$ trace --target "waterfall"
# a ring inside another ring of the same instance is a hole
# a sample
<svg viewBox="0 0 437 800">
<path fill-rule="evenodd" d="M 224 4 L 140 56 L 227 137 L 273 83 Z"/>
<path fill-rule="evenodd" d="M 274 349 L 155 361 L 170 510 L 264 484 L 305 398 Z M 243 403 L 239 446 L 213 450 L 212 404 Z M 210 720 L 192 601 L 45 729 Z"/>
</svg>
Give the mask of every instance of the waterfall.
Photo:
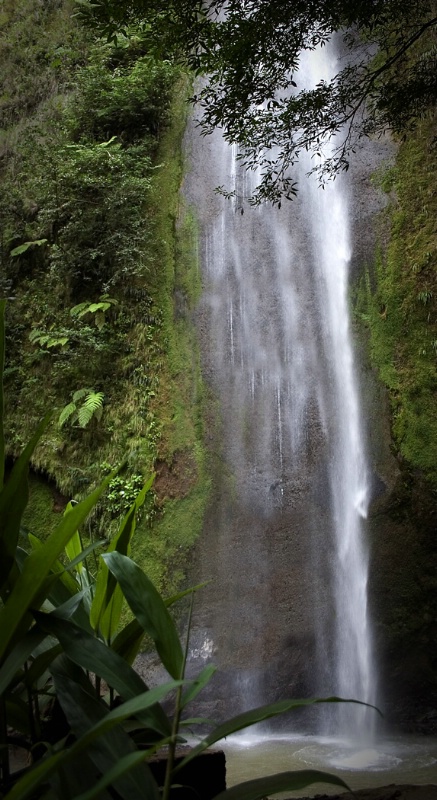
<svg viewBox="0 0 437 800">
<path fill-rule="evenodd" d="M 196 153 L 186 195 L 196 205 L 202 231 L 204 291 L 198 317 L 204 374 L 220 409 L 216 432 L 211 434 L 216 489 L 204 539 L 200 542 L 197 566 L 199 577 L 214 579 L 197 617 L 195 637 L 213 642 L 213 659 L 220 665 L 232 690 L 232 710 L 236 710 L 236 693 L 245 707 L 287 696 L 334 694 L 373 703 L 375 690 L 367 606 L 367 551 L 364 541 L 368 492 L 368 475 L 348 305 L 348 270 L 351 254 L 347 182 L 342 176 L 322 190 L 306 175 L 308 164 L 300 163 L 298 199 L 277 209 L 267 206 L 253 208 L 246 203 L 259 177 L 241 169 L 236 148 L 228 146 L 218 132 L 202 141 L 192 132 L 190 146 Z M 352 704 L 318 717 L 317 727 L 342 733 L 362 733 L 372 725 L 368 710 Z M 317 80 L 333 67 L 325 49 L 304 62 L 305 82 Z M 231 182 L 236 196 L 231 202 L 213 194 L 213 187 Z"/>
</svg>

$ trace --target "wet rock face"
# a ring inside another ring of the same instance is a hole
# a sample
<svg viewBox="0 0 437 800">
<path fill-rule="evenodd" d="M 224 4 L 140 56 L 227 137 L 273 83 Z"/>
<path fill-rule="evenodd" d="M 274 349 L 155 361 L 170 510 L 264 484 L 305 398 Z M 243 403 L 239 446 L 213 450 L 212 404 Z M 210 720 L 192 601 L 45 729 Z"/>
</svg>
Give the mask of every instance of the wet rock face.
<svg viewBox="0 0 437 800">
<path fill-rule="evenodd" d="M 329 590 L 332 579 L 329 553 L 332 549 L 332 490 L 328 472 L 329 450 L 319 399 L 319 382 L 330 383 L 329 369 L 316 374 L 317 350 L 323 348 L 317 302 L 311 281 L 311 243 L 307 230 L 304 204 L 293 206 L 297 232 L 293 240 L 293 259 L 290 267 L 290 242 L 264 220 L 263 237 L 255 239 L 261 219 L 257 211 L 247 209 L 239 224 L 237 241 L 230 243 L 222 228 L 223 204 L 211 190 L 225 180 L 207 145 L 190 130 L 186 148 L 194 154 L 184 194 L 200 211 L 202 223 L 200 249 L 204 265 L 204 291 L 196 316 L 202 359 L 203 375 L 214 401 L 210 405 L 206 435 L 212 465 L 213 493 L 202 536 L 194 556 L 192 581 L 212 580 L 197 599 L 190 670 L 194 673 L 210 658 L 221 668 L 204 703 L 212 703 L 221 718 L 250 706 L 286 697 L 313 696 L 316 690 L 330 692 L 328 666 L 333 657 L 330 633 L 335 617 Z M 289 282 L 289 294 L 281 305 L 281 296 L 277 281 Z M 290 404 L 297 408 L 295 420 L 283 422 Z M 327 676 L 316 675 L 316 661 L 325 663 Z M 275 274 L 271 260 L 276 258 L 277 270 L 290 270 L 292 276 Z M 234 270 L 226 270 L 223 262 L 228 251 Z M 324 410 L 328 418 L 336 413 L 328 403 Z M 304 359 L 313 366 L 309 371 L 301 367 Z M 283 214 L 289 216 L 291 204 Z"/>
<path fill-rule="evenodd" d="M 437 732 L 435 710 L 437 703 L 437 546 L 436 528 L 437 510 L 435 493 L 419 474 L 415 473 L 398 457 L 391 437 L 389 399 L 370 364 L 366 349 L 362 346 L 360 359 L 363 412 L 368 422 L 368 439 L 373 471 L 372 486 L 372 501 L 369 508 L 368 531 L 370 551 L 369 598 L 373 623 L 374 647 L 378 676 L 378 704 L 384 714 L 384 724 L 390 729 L 433 734 Z"/>
<path fill-rule="evenodd" d="M 205 291 L 195 314 L 204 376 L 209 392 L 205 436 L 210 454 L 213 490 L 204 530 L 193 557 L 191 582 L 212 581 L 197 597 L 189 671 L 193 675 L 211 659 L 221 670 L 203 696 L 202 715 L 223 718 L 251 706 L 286 697 L 332 694 L 333 633 L 336 615 L 330 591 L 334 571 L 331 563 L 333 502 L 329 469 L 330 457 L 325 425 L 339 410 L 328 405 L 323 420 L 318 403 L 318 385 L 332 382 L 330 369 L 316 369 L 308 387 L 303 387 L 297 344 L 291 356 L 290 384 L 285 390 L 279 377 L 278 403 L 273 407 L 266 399 L 253 414 L 250 395 L 261 389 L 270 368 L 269 344 L 275 336 L 274 319 L 279 313 L 290 327 L 297 300 L 300 308 L 297 325 L 275 351 L 284 354 L 289 342 L 300 342 L 306 358 L 317 364 L 317 353 L 323 346 L 312 278 L 293 288 L 279 310 L 273 302 L 274 277 L 268 264 L 273 250 L 284 264 L 291 245 L 268 234 L 254 250 L 255 226 L 245 209 L 240 234 L 251 257 L 245 264 L 238 262 L 241 242 L 229 243 L 221 216 L 221 201 L 211 189 L 235 179 L 238 193 L 246 188 L 211 155 L 210 140 L 200 140 L 193 126 L 188 128 L 186 146 L 191 165 L 183 192 L 200 216 L 200 250 Z M 437 659 L 430 640 L 437 613 L 432 595 L 436 545 L 429 532 L 435 505 L 411 484 L 405 496 L 403 474 L 392 452 L 388 401 L 361 345 L 358 376 L 371 475 L 371 508 L 365 533 L 370 545 L 370 605 L 373 617 L 375 658 L 379 674 L 379 699 L 389 723 L 414 729 L 427 724 L 434 691 Z M 376 240 L 376 219 L 386 200 L 371 184 L 370 176 L 385 158 L 393 158 L 393 146 L 387 140 L 365 146 L 351 167 L 349 190 L 352 252 L 350 270 L 354 280 L 373 259 Z M 233 284 L 240 271 L 251 271 L 262 287 L 258 300 L 259 334 L 255 334 L 243 312 L 245 297 L 236 302 Z M 299 234 L 293 242 L 293 274 L 307 272 L 308 220 L 299 197 L 290 206 Z M 297 426 L 303 434 L 290 429 L 280 442 L 273 421 L 286 412 L 285 399 L 301 405 Z M 252 389 L 227 366 L 253 359 Z M 224 264 L 225 250 L 234 246 L 235 273 L 229 277 Z M 315 713 L 296 722 L 299 728 L 318 727 Z M 246 350 L 239 346 L 244 335 Z M 223 279 L 217 291 L 217 275 Z M 297 463 L 291 451 L 300 453 Z"/>
</svg>

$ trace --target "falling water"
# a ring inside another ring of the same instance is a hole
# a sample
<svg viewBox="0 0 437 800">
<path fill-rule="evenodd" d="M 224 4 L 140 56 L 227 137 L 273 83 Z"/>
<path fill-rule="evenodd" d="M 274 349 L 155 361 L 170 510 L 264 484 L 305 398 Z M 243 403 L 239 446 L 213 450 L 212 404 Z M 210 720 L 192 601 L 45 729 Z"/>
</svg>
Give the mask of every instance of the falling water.
<svg viewBox="0 0 437 800">
<path fill-rule="evenodd" d="M 258 176 L 242 170 L 235 151 L 217 133 L 204 142 L 191 135 L 195 158 L 187 196 L 197 205 L 204 241 L 203 274 L 204 292 L 198 319 L 205 377 L 221 406 L 221 425 L 212 446 L 221 448 L 215 470 L 217 489 L 198 566 L 201 576 L 215 579 L 215 589 L 207 595 L 197 625 L 197 635 L 213 643 L 214 657 L 249 706 L 282 696 L 324 693 L 373 702 L 375 690 L 367 607 L 367 553 L 363 538 L 368 496 L 367 471 L 348 305 L 348 267 L 351 255 L 347 182 L 340 177 L 323 190 L 305 176 L 309 164 L 300 164 L 298 199 L 277 209 L 266 206 L 252 208 L 247 202 Z M 324 727 L 335 725 L 337 733 L 362 734 L 372 726 L 367 712 L 358 706 L 344 706 Z M 333 68 L 325 49 L 305 65 L 305 84 L 325 76 Z M 236 194 L 232 202 L 213 195 L 214 186 L 230 183 Z"/>
</svg>

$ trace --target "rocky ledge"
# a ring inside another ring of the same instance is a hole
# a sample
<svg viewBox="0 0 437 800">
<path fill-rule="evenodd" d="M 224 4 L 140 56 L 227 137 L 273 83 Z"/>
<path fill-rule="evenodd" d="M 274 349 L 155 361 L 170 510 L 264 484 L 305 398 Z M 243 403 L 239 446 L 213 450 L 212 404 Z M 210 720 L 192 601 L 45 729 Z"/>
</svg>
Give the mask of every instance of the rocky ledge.
<svg viewBox="0 0 437 800">
<path fill-rule="evenodd" d="M 353 794 L 349 792 L 333 795 L 317 795 L 312 800 L 437 800 L 437 784 L 419 785 L 396 785 L 392 784 L 387 786 L 377 788 L 356 790 Z M 303 798 L 300 800 L 309 800 L 309 798 Z"/>
</svg>

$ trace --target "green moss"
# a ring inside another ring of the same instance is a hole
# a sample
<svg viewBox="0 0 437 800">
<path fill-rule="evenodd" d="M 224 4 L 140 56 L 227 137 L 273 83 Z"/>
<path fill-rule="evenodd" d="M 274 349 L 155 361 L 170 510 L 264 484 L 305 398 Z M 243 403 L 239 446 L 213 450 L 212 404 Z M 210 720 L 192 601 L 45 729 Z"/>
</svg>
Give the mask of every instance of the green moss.
<svg viewBox="0 0 437 800">
<path fill-rule="evenodd" d="M 390 233 L 389 242 L 378 254 L 374 269 L 363 281 L 358 294 L 357 308 L 360 316 L 370 330 L 371 357 L 390 393 L 393 416 L 393 436 L 400 453 L 410 465 L 421 470 L 433 484 L 437 484 L 437 417 L 435 413 L 435 399 L 437 388 L 436 354 L 437 348 L 437 242 L 435 227 L 437 212 L 437 198 L 434 190 L 436 177 L 437 155 L 433 142 L 435 135 L 435 122 L 429 119 L 422 122 L 416 131 L 400 147 L 395 166 L 390 168 L 386 175 L 379 176 L 380 185 L 392 194 L 388 210 Z"/>
<path fill-rule="evenodd" d="M 132 546 L 132 557 L 142 566 L 158 588 L 168 594 L 176 592 L 185 578 L 185 574 L 191 548 L 201 532 L 210 490 L 210 482 L 204 473 L 188 495 L 184 498 L 169 500 L 165 503 L 165 512 L 151 529 L 140 523 L 137 529 Z"/>
<path fill-rule="evenodd" d="M 104 394 L 101 419 L 93 418 L 84 429 L 69 421 L 61 428 L 54 422 L 33 457 L 33 468 L 52 477 L 58 489 L 70 497 L 80 498 L 102 479 L 105 465 L 126 464 L 121 478 L 128 483 L 141 474 L 146 479 L 162 463 L 170 470 L 185 460 L 194 475 L 188 486 L 175 484 L 172 494 L 157 491 L 154 508 L 141 520 L 137 536 L 139 561 L 143 558 L 142 539 L 155 541 L 153 559 L 147 562 L 161 584 L 176 585 L 183 572 L 187 549 L 200 529 L 208 489 L 203 448 L 203 392 L 192 311 L 200 292 L 196 221 L 178 194 L 183 176 L 182 140 L 188 111 L 189 79 L 167 61 L 154 62 L 126 39 L 122 52 L 82 31 L 69 16 L 70 2 L 65 1 L 61 17 L 47 14 L 41 21 L 42 28 L 56 25 L 69 56 L 60 73 L 56 58 L 44 66 L 44 77 L 55 90 L 50 97 L 37 96 L 23 134 L 16 135 L 22 125 L 18 102 L 8 120 L 1 172 L 4 188 L 0 211 L 5 244 L 0 255 L 5 261 L 0 287 L 16 298 L 7 309 L 6 432 L 8 453 L 15 456 L 28 441 L 38 421 L 48 408 L 56 408 L 55 421 L 76 391 L 88 388 Z M 92 530 L 106 535 L 116 529 L 115 507 L 109 493 L 93 513 Z M 17 37 L 38 0 L 18 0 L 17 4 L 8 3 L 8 36 Z M 70 309 L 79 303 L 96 303 L 105 292 L 114 300 L 100 329 L 92 315 L 71 316 Z M 31 495 L 28 514 L 42 532 L 50 523 L 42 509 L 51 507 L 50 492 L 41 487 Z M 24 241 L 48 239 L 44 247 L 28 248 L 19 259 L 9 253 Z M 44 346 L 44 338 L 28 339 L 34 330 L 49 334 L 56 346 Z M 9 49 L 0 44 L 0 61 L 7 71 Z M 148 523 L 157 513 L 159 522 L 151 530 Z M 99 230 L 108 223 L 108 234 L 99 239 Z M 58 30 L 49 34 L 58 47 Z M 183 543 L 172 544 L 172 538 L 182 535 Z M 73 222 L 83 220 L 75 236 Z M 85 169 L 73 169 L 77 158 Z M 25 56 L 20 67 L 27 70 Z M 130 202 L 130 191 L 138 195 Z"/>
<path fill-rule="evenodd" d="M 29 479 L 29 502 L 23 514 L 22 523 L 23 527 L 42 540 L 46 539 L 55 529 L 62 517 L 63 509 L 63 500 L 59 495 L 54 486 L 50 486 L 43 478 L 32 474 Z"/>
</svg>

